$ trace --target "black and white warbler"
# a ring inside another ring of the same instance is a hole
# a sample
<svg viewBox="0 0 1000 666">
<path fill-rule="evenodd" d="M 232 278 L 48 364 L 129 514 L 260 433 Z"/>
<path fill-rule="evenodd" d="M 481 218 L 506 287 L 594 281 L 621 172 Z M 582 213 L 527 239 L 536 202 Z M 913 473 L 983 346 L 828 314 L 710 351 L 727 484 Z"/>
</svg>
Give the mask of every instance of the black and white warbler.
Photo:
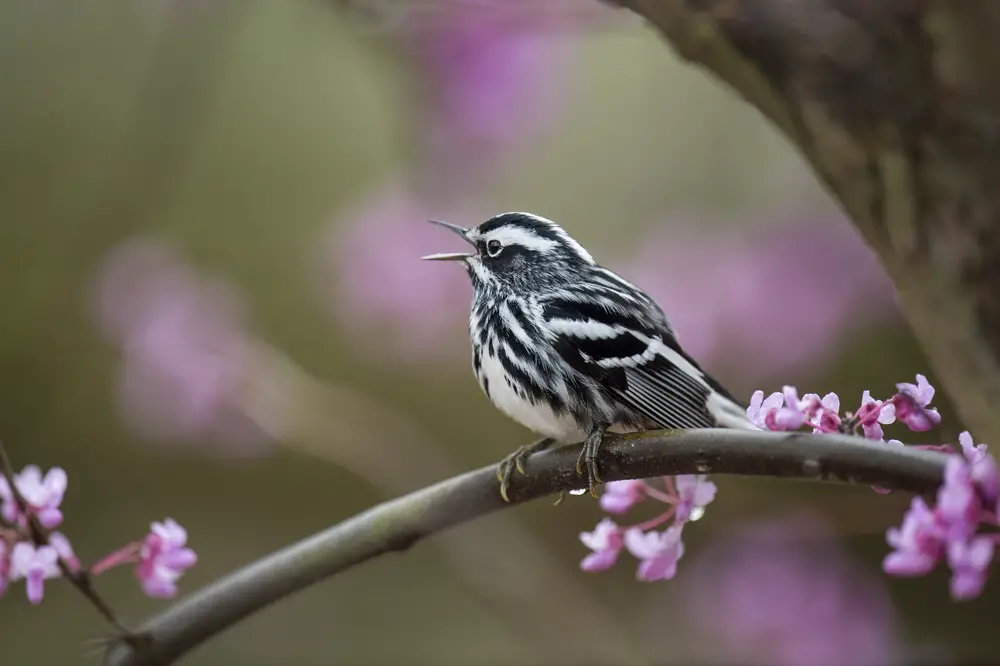
<svg viewBox="0 0 1000 666">
<path fill-rule="evenodd" d="M 522 471 L 524 458 L 554 443 L 585 443 L 577 462 L 578 475 L 586 467 L 590 492 L 600 483 L 596 457 L 605 432 L 721 427 L 758 430 L 731 394 L 707 373 L 680 347 L 672 327 L 660 307 L 639 288 L 595 262 L 591 254 L 554 222 L 529 213 L 513 212 L 498 215 L 471 229 L 431 219 L 472 244 L 476 252 L 428 255 L 422 259 L 462 261 L 475 287 L 469 327 L 474 371 L 482 390 L 503 413 L 547 439 L 519 448 L 499 465 L 498 476 L 504 498 L 514 469 Z"/>
</svg>

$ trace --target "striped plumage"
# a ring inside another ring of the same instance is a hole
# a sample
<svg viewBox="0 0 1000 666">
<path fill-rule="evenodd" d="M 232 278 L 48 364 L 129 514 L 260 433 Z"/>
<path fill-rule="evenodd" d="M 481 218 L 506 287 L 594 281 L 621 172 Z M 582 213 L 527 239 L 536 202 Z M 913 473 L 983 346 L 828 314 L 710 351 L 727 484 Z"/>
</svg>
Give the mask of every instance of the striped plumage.
<svg viewBox="0 0 1000 666">
<path fill-rule="evenodd" d="M 440 222 L 473 244 L 475 253 L 434 255 L 425 258 L 461 260 L 467 268 L 475 290 L 469 325 L 474 371 L 482 389 L 501 411 L 531 430 L 561 443 L 587 442 L 580 459 L 587 464 L 591 489 L 599 482 L 595 457 L 604 432 L 711 427 L 756 429 L 732 395 L 683 351 L 666 316 L 655 302 L 640 289 L 594 261 L 593 257 L 554 222 L 528 213 L 504 213 L 468 230 Z M 540 445 L 517 451 L 500 466 L 504 492 L 513 468 Z"/>
</svg>

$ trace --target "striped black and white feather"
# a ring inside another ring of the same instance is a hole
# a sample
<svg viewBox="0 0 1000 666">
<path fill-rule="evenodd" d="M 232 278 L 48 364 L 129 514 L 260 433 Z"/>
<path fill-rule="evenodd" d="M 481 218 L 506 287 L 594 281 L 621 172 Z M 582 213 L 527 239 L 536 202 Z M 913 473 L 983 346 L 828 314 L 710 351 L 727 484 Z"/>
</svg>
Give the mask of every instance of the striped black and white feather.
<svg viewBox="0 0 1000 666">
<path fill-rule="evenodd" d="M 660 307 L 638 287 L 596 263 L 593 257 L 554 222 L 528 213 L 504 213 L 468 230 L 445 224 L 473 245 L 475 253 L 433 256 L 427 258 L 463 260 L 475 291 L 470 323 L 474 372 L 483 390 L 500 410 L 532 431 L 565 442 L 581 442 L 598 430 L 629 431 L 659 428 L 674 429 L 708 427 L 756 429 L 732 395 L 708 374 L 681 348 L 674 331 Z"/>
</svg>

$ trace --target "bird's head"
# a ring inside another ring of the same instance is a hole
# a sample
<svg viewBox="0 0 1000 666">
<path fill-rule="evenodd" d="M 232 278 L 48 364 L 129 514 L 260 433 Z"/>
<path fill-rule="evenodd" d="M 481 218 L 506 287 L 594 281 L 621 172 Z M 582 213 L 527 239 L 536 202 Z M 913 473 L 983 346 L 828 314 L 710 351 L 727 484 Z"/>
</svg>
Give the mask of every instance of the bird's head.
<svg viewBox="0 0 1000 666">
<path fill-rule="evenodd" d="M 477 290 L 510 289 L 523 292 L 571 281 L 579 272 L 595 265 L 594 259 L 583 247 L 553 221 L 528 213 L 510 212 L 495 216 L 476 227 L 468 229 L 445 222 L 430 220 L 435 224 L 442 226 L 460 236 L 472 246 L 473 252 L 429 255 L 421 258 L 427 260 L 450 260 L 463 262 Z"/>
</svg>

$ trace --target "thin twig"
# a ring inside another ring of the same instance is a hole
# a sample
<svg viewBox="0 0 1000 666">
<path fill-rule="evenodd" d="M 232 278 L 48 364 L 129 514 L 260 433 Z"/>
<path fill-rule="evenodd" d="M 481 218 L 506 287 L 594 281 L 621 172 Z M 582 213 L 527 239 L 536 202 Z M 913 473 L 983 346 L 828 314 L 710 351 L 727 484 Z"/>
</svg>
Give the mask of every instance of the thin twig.
<svg viewBox="0 0 1000 666">
<path fill-rule="evenodd" d="M 133 632 L 121 623 L 111 608 L 96 591 L 87 572 L 81 569 L 74 569 L 60 556 L 57 560 L 60 571 L 80 592 L 115 629 L 123 635 L 122 639 L 127 641 L 129 637 L 133 636 Z M 0 441 L 0 473 L 7 482 L 14 500 L 21 514 L 26 517 L 28 535 L 36 547 L 50 546 L 48 530 L 38 520 L 29 504 L 24 498 L 16 484 L 14 470 L 4 445 Z"/>
<path fill-rule="evenodd" d="M 501 500 L 495 465 L 481 468 L 379 505 L 249 565 L 172 605 L 140 628 L 146 640 L 139 646 L 118 642 L 107 651 L 105 666 L 164 666 L 225 629 L 283 597 L 385 553 L 403 551 L 419 541 L 451 527 L 513 505 L 586 485 L 573 471 L 580 446 L 569 446 L 539 454 L 527 460 L 526 475 L 513 477 L 509 504 Z M 818 435 L 709 429 L 670 433 L 654 432 L 610 438 L 601 455 L 601 474 L 606 481 L 667 475 L 702 473 L 750 475 L 863 484 L 919 493 L 930 493 L 941 484 L 946 456 L 938 453 L 888 446 L 845 435 Z"/>
</svg>

